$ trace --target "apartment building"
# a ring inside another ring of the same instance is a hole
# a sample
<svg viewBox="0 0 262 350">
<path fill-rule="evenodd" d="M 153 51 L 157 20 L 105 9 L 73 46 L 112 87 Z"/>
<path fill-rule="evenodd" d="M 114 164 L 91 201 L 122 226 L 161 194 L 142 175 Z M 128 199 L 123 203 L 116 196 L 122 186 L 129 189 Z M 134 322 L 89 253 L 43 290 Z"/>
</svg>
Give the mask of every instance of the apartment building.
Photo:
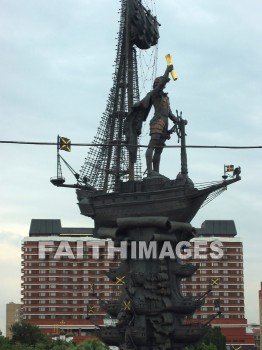
<svg viewBox="0 0 262 350">
<path fill-rule="evenodd" d="M 6 305 L 6 337 L 7 337 L 11 339 L 12 337 L 12 333 L 10 329 L 11 326 L 15 323 L 20 321 L 21 319 L 21 308 L 22 304 L 14 303 L 15 302 L 11 302 L 7 304 Z"/>
<path fill-rule="evenodd" d="M 37 325 L 50 336 L 55 336 L 61 331 L 69 336 L 74 335 L 75 339 L 93 335 L 96 325 L 102 325 L 105 314 L 101 306 L 105 300 L 117 298 L 121 287 L 108 279 L 104 273 L 118 265 L 118 259 L 109 258 L 107 252 L 107 241 L 103 241 L 92 238 L 92 229 L 74 228 L 62 228 L 60 220 L 39 220 L 33 219 L 30 226 L 29 237 L 24 238 L 22 246 L 22 310 L 23 320 Z"/>
</svg>

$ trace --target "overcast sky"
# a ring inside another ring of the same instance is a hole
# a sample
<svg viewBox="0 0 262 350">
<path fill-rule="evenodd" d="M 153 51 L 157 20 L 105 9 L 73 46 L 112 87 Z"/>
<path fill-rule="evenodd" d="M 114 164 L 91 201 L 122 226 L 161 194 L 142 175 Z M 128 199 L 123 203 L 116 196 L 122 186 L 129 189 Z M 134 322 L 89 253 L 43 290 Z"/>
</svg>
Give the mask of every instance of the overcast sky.
<svg viewBox="0 0 262 350">
<path fill-rule="evenodd" d="M 107 97 L 111 87 L 118 22 L 119 0 L 0 0 L 0 140 L 10 140 L 56 142 L 57 134 L 71 138 L 72 142 L 91 142 L 106 106 Z M 258 0 L 155 0 L 161 35 L 158 51 L 158 71 L 161 75 L 165 69 L 165 53 L 172 53 L 176 73 L 180 78 L 175 82 L 171 81 L 167 87 L 173 109 L 182 110 L 184 118 L 188 120 L 187 133 L 187 145 L 227 145 L 238 146 L 261 145 L 262 121 L 261 117 L 262 105 L 262 65 L 262 2 Z M 1 275 L 0 304 L 0 329 L 5 330 L 5 304 L 11 301 L 20 302 L 20 257 L 21 239 L 28 234 L 31 218 L 60 218 L 64 227 L 92 227 L 93 221 L 80 215 L 74 190 L 54 188 L 48 179 L 56 174 L 56 146 L 28 146 L 0 144 L 0 192 L 1 196 L 0 209 L 0 271 Z M 261 236 L 262 193 L 261 178 L 262 169 L 261 156 L 262 150 L 188 149 L 189 177 L 196 183 L 221 179 L 224 164 L 234 164 L 242 167 L 242 181 L 231 186 L 220 196 L 198 213 L 192 224 L 198 228 L 204 220 L 235 220 L 238 233 L 244 243 L 246 312 L 247 322 L 258 322 L 258 290 L 260 286 L 262 265 L 261 260 L 262 243 Z M 179 150 L 169 149 L 162 154 L 161 173 L 174 179 L 179 170 Z M 75 147 L 65 157 L 75 170 L 80 170 L 88 149 Z M 148 141 L 148 125 L 144 128 L 142 144 Z M 173 138 L 168 144 L 176 144 L 177 140 Z M 68 181 L 73 181 L 68 173 Z"/>
</svg>

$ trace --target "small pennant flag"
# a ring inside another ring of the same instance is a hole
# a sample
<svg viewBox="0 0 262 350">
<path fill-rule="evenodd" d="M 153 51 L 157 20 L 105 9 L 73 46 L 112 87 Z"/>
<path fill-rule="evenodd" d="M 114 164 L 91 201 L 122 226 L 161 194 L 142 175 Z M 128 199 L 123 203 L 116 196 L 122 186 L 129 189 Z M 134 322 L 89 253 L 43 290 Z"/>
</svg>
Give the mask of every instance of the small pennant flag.
<svg viewBox="0 0 262 350">
<path fill-rule="evenodd" d="M 71 140 L 67 138 L 63 137 L 59 137 L 59 149 L 67 152 L 71 152 Z"/>
<path fill-rule="evenodd" d="M 233 172 L 234 170 L 234 165 L 225 165 L 225 171 L 228 172 Z"/>
</svg>

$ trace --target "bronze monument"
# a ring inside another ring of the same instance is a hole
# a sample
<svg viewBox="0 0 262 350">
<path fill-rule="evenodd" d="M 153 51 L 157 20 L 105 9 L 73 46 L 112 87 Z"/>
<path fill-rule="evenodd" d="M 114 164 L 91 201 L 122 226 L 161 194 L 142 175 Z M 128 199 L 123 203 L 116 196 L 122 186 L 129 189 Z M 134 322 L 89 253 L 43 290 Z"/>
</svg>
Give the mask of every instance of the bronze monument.
<svg viewBox="0 0 262 350">
<path fill-rule="evenodd" d="M 119 300 L 112 300 L 102 306 L 111 317 L 116 319 L 116 325 L 100 327 L 96 334 L 107 344 L 119 346 L 120 349 L 157 350 L 183 349 L 187 345 L 198 341 L 208 330 L 208 325 L 188 323 L 188 317 L 204 304 L 204 296 L 196 299 L 185 297 L 181 291 L 181 279 L 190 278 L 197 269 L 194 265 L 182 263 L 176 254 L 171 258 L 166 254 L 161 254 L 167 247 L 167 241 L 174 251 L 180 241 L 189 241 L 196 234 L 190 223 L 202 205 L 212 199 L 226 189 L 228 185 L 240 180 L 239 173 L 229 179 L 196 186 L 188 176 L 185 130 L 186 122 L 178 112 L 174 115 L 171 110 L 168 95 L 162 91 L 169 80 L 168 76 L 171 71 L 174 79 L 173 66 L 169 63 L 163 76 L 155 79 L 152 90 L 140 101 L 137 68 L 137 50 L 146 50 L 155 45 L 159 38 L 158 21 L 140 0 L 121 0 L 120 23 L 113 86 L 109 95 L 107 106 L 94 141 L 79 175 L 75 174 L 78 183 L 71 185 L 66 185 L 61 177 L 51 181 L 57 186 L 76 188 L 79 208 L 82 214 L 92 218 L 95 224 L 94 232 L 97 238 L 111 238 L 117 245 L 126 240 L 128 249 L 127 259 L 123 261 L 117 270 L 107 273 L 110 279 L 117 282 L 122 281 L 123 289 Z M 169 178 L 160 174 L 160 157 L 165 145 L 172 132 L 176 132 L 181 144 L 181 168 L 175 178 Z M 151 138 L 146 152 L 147 174 L 143 178 L 140 164 L 139 141 L 142 125 L 153 105 L 154 116 L 150 123 L 150 132 Z M 148 250 L 153 242 L 157 243 L 155 254 L 158 258 L 140 259 L 132 259 L 131 247 L 137 246 L 142 242 Z M 175 124 L 168 130 L 168 118 Z"/>
</svg>

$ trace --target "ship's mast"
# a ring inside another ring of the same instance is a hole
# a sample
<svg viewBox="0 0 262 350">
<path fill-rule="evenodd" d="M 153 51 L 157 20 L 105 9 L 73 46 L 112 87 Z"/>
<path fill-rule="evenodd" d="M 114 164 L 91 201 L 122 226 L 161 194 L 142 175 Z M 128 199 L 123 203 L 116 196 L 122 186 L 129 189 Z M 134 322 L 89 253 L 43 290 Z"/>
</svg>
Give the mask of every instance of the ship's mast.
<svg viewBox="0 0 262 350">
<path fill-rule="evenodd" d="M 120 15 L 120 23 L 116 53 L 115 66 L 115 72 L 113 78 L 113 85 L 108 98 L 106 110 L 103 116 L 95 138 L 93 142 L 102 146 L 92 146 L 87 156 L 85 163 L 80 172 L 80 181 L 85 175 L 89 180 L 89 184 L 95 188 L 104 192 L 118 191 L 121 180 L 128 180 L 129 167 L 128 158 L 128 151 L 124 145 L 125 139 L 124 130 L 124 121 L 133 103 L 139 100 L 139 94 L 137 72 L 136 53 L 130 39 L 130 31 L 129 10 L 130 0 L 122 0 Z M 134 163 L 131 166 L 131 179 L 137 179 L 141 178 L 141 174 L 136 171 L 139 167 L 134 170 Z"/>
<path fill-rule="evenodd" d="M 130 16 L 129 12 L 130 10 L 129 1 L 131 0 L 127 0 L 126 9 L 126 43 L 127 51 L 126 55 L 127 59 L 127 73 L 128 79 L 127 77 L 128 90 L 127 88 L 128 94 L 127 93 L 128 103 L 128 114 L 131 110 L 132 105 L 133 107 L 133 83 L 134 79 L 133 60 L 133 46 L 130 39 L 131 33 Z M 134 180 L 134 163 L 132 162 L 130 154 L 129 155 L 129 180 L 132 181 Z"/>
<path fill-rule="evenodd" d="M 102 118 L 96 135 L 93 142 L 94 146 L 90 148 L 85 163 L 81 168 L 79 182 L 86 178 L 90 186 L 105 193 L 110 192 L 118 192 L 121 181 L 134 180 L 141 180 L 142 178 L 139 148 L 137 151 L 136 161 L 130 159 L 128 151 L 125 145 L 126 137 L 124 133 L 124 122 L 133 104 L 139 101 L 138 75 L 136 51 L 135 46 L 141 49 L 148 49 L 152 46 L 156 45 L 158 38 L 158 24 L 156 20 L 149 11 L 145 9 L 140 0 L 122 0 L 121 5 L 117 49 L 116 48 L 115 71 L 113 78 L 113 85 L 108 98 L 106 110 Z"/>
</svg>

